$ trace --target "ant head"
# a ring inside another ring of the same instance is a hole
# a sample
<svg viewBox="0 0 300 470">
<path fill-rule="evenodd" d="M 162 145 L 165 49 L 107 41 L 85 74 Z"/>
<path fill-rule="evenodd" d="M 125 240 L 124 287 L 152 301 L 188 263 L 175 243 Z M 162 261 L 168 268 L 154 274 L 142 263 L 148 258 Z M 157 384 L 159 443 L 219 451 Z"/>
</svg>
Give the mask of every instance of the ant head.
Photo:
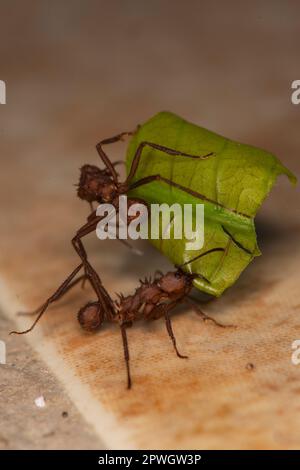
<svg viewBox="0 0 300 470">
<path fill-rule="evenodd" d="M 184 291 L 185 288 L 188 280 L 186 274 L 182 272 L 179 268 L 177 271 L 173 272 L 169 272 L 164 275 L 159 279 L 158 284 L 159 288 L 161 289 L 168 294 L 173 293 Z"/>
<path fill-rule="evenodd" d="M 96 330 L 100 328 L 104 320 L 104 311 L 102 307 L 99 302 L 89 302 L 79 310 L 78 315 L 78 320 L 82 328 L 87 331 L 91 332 Z"/>
<path fill-rule="evenodd" d="M 91 202 L 95 201 L 102 202 L 103 196 L 103 188 L 113 186 L 113 180 L 110 172 L 106 169 L 103 170 L 93 165 L 85 164 L 80 169 L 80 177 L 77 192 L 79 198 L 86 201 Z"/>
</svg>

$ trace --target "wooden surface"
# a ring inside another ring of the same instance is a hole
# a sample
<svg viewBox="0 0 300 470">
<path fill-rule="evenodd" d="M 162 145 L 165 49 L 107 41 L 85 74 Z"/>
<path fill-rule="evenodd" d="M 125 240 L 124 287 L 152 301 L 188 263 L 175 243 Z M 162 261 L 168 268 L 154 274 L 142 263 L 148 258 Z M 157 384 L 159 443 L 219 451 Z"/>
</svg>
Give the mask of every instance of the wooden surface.
<svg viewBox="0 0 300 470">
<path fill-rule="evenodd" d="M 94 147 L 97 141 L 120 131 L 131 129 L 159 110 L 170 109 L 186 118 L 234 139 L 261 146 L 277 154 L 295 173 L 299 172 L 299 131 L 300 109 L 290 103 L 290 82 L 298 78 L 297 21 L 300 11 L 293 2 L 258 2 L 247 6 L 228 1 L 228 11 L 216 3 L 191 2 L 190 9 L 177 2 L 153 2 L 143 5 L 139 2 L 89 2 L 82 13 L 80 1 L 48 7 L 48 2 L 27 2 L 27 8 L 10 2 L 5 5 L 6 20 L 1 31 L 1 65 L 8 92 L 7 105 L 0 107 L 1 130 L 0 219 L 0 303 L 6 316 L 16 320 L 18 328 L 25 328 L 26 320 L 15 316 L 16 311 L 34 308 L 50 294 L 78 262 L 69 242 L 75 231 L 84 222 L 89 208 L 76 198 L 73 184 L 78 181 L 78 167 L 84 163 L 99 163 Z M 37 328 L 27 339 L 49 367 L 94 433 L 109 448 L 300 448 L 300 368 L 291 363 L 291 344 L 300 335 L 299 244 L 299 193 L 282 178 L 267 200 L 257 220 L 260 248 L 264 254 L 252 263 L 236 284 L 218 300 L 208 305 L 206 311 L 220 321 L 237 325 L 237 329 L 220 329 L 202 321 L 185 308 L 174 315 L 173 324 L 181 350 L 189 355 L 187 362 L 174 356 L 163 321 L 137 325 L 129 331 L 132 371 L 134 386 L 129 393 L 125 388 L 125 372 L 119 330 L 109 325 L 94 336 L 82 332 L 76 319 L 77 310 L 94 295 L 90 290 L 77 288 L 47 313 Z M 141 245 L 145 257 L 135 257 L 117 242 L 101 242 L 92 235 L 86 244 L 90 257 L 110 293 L 132 291 L 140 277 L 169 266 L 166 260 L 145 243 Z M 110 149 L 113 158 L 123 158 L 126 148 L 121 144 Z"/>
</svg>

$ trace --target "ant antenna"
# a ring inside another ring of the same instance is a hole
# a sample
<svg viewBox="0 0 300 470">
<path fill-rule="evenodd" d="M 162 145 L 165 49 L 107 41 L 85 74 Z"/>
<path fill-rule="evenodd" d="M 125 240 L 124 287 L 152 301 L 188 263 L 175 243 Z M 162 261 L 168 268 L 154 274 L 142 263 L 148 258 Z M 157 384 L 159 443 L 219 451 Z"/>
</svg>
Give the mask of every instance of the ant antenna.
<svg viewBox="0 0 300 470">
<path fill-rule="evenodd" d="M 192 263 L 198 259 L 199 259 L 211 253 L 216 252 L 224 252 L 225 250 L 226 249 L 219 247 L 221 248 L 214 248 L 209 250 L 205 252 L 200 254 L 184 263 L 176 267 L 180 269 L 185 266 L 191 263 Z"/>
<path fill-rule="evenodd" d="M 216 252 L 224 252 L 225 250 L 226 249 L 219 247 L 221 248 L 214 248 L 207 251 L 198 255 L 190 260 L 178 266 L 177 264 L 176 268 L 180 270 L 185 266 L 209 254 Z M 204 276 L 200 274 L 193 274 L 191 275 L 195 278 L 197 278 L 197 277 L 202 279 L 206 282 L 210 284 L 210 281 Z"/>
</svg>

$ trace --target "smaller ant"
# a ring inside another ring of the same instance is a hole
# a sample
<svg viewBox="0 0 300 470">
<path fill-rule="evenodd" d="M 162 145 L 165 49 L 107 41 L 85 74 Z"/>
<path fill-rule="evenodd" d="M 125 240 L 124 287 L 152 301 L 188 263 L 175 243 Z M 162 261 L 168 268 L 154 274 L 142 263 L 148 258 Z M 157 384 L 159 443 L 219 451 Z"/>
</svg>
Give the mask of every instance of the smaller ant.
<svg viewBox="0 0 300 470">
<path fill-rule="evenodd" d="M 90 333 L 99 329 L 105 321 L 119 324 L 121 332 L 127 373 L 127 389 L 131 388 L 131 379 L 129 363 L 129 352 L 126 328 L 132 326 L 133 322 L 142 319 L 153 320 L 164 317 L 168 334 L 172 341 L 176 353 L 179 358 L 188 358 L 178 351 L 169 313 L 179 304 L 184 302 L 191 304 L 195 311 L 205 320 L 213 321 L 217 325 L 223 327 L 232 325 L 224 325 L 209 317 L 192 301 L 188 297 L 193 287 L 193 280 L 198 277 L 210 284 L 210 280 L 201 275 L 183 271 L 184 267 L 202 257 L 215 252 L 224 252 L 225 248 L 213 248 L 201 254 L 181 265 L 176 266 L 176 270 L 164 274 L 160 272 L 155 273 L 154 280 L 147 279 L 140 281 L 140 285 L 132 295 L 125 296 L 119 295 L 117 301 L 112 301 L 101 282 L 98 287 L 101 294 L 101 300 L 89 302 L 78 311 L 78 320 L 82 328 Z M 32 326 L 27 331 L 11 333 L 22 334 L 27 333 L 32 330 L 49 305 L 60 298 L 70 289 L 81 280 L 89 279 L 87 273 L 69 283 L 53 298 L 31 314 L 39 314 Z M 77 269 L 77 273 L 84 264 L 80 264 Z"/>
</svg>

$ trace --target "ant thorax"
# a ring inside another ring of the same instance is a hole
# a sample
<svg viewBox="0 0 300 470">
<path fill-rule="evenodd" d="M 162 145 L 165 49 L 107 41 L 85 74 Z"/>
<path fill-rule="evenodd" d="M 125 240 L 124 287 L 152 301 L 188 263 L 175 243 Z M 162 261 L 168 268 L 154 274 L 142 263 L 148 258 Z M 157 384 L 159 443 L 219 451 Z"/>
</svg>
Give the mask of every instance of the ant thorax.
<svg viewBox="0 0 300 470">
<path fill-rule="evenodd" d="M 192 287 L 192 280 L 190 276 L 180 271 L 166 273 L 153 281 L 147 279 L 140 281 L 141 285 L 136 290 L 134 294 L 127 296 L 119 295 L 119 300 L 115 302 L 118 310 L 117 319 L 120 324 L 128 324 L 133 322 L 142 318 L 154 318 L 154 313 L 158 318 L 163 312 L 162 307 L 167 303 L 182 298 L 189 293 Z"/>
</svg>

